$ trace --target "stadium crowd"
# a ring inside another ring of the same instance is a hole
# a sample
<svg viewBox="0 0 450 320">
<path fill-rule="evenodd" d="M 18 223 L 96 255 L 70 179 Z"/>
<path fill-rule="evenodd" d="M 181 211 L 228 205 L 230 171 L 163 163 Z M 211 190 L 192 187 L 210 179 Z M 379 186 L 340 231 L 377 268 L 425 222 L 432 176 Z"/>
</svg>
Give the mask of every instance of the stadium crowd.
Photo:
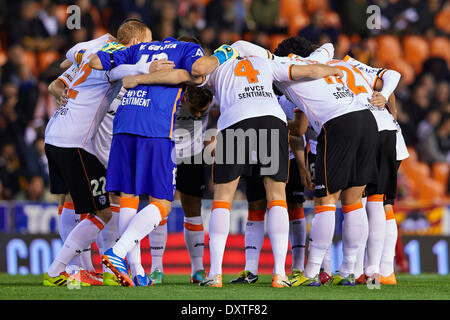
<svg viewBox="0 0 450 320">
<path fill-rule="evenodd" d="M 429 164 L 450 162 L 450 72 L 450 52 L 449 31 L 450 1 L 434 0 L 427 1 L 407 0 L 349 1 L 267 0 L 81 0 L 75 1 L 81 13 L 81 28 L 69 30 L 66 25 L 68 15 L 66 9 L 74 1 L 56 0 L 17 0 L 0 3 L 0 200 L 31 200 L 38 201 L 55 200 L 48 192 L 48 167 L 44 149 L 44 132 L 46 124 L 56 109 L 56 102 L 48 92 L 48 84 L 60 74 L 59 63 L 67 50 L 76 43 L 88 40 L 108 32 L 112 33 L 125 18 L 139 18 L 151 27 L 154 39 L 163 39 L 168 36 L 190 35 L 199 38 L 207 54 L 222 43 L 230 43 L 244 38 L 270 50 L 283 38 L 297 34 L 317 43 L 333 42 L 337 58 L 343 58 L 347 53 L 368 64 L 378 66 L 385 64 L 403 74 L 402 80 L 396 92 L 397 98 L 398 117 L 408 147 L 416 150 L 420 161 Z M 366 9 L 369 4 L 376 4 L 381 10 L 380 28 L 368 29 L 366 22 Z M 416 50 L 425 43 L 427 48 L 408 57 L 407 45 L 410 38 Z M 218 107 L 211 110 L 209 127 L 216 126 Z M 388 49 L 382 45 L 385 38 L 387 42 Z M 399 182 L 402 189 L 402 177 Z"/>
</svg>

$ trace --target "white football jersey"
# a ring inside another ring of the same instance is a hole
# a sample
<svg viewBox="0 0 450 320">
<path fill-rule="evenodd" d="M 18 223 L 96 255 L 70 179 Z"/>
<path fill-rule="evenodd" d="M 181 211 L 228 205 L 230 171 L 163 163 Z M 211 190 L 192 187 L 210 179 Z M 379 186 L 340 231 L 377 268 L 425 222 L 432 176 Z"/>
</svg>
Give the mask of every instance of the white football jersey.
<svg viewBox="0 0 450 320">
<path fill-rule="evenodd" d="M 397 134 L 396 145 L 397 160 L 403 160 L 409 157 L 409 154 L 407 150 L 406 144 L 403 137 L 400 126 L 397 121 L 396 122 L 391 113 L 385 108 L 380 108 L 372 107 L 368 109 L 370 109 L 374 115 L 378 125 L 379 131 L 386 130 L 396 130 Z M 344 60 L 354 66 L 363 73 L 363 74 L 372 86 L 374 88 L 376 81 L 381 78 L 388 69 L 380 68 L 374 68 L 367 65 L 349 56 L 345 56 Z"/>
<path fill-rule="evenodd" d="M 231 46 L 238 51 L 239 55 L 244 56 L 254 56 L 265 57 L 273 60 L 276 56 L 266 49 L 254 44 L 244 40 L 235 41 Z M 321 63 L 325 63 L 334 57 L 334 46 L 330 43 L 325 43 L 320 47 L 313 52 L 307 59 Z"/>
<path fill-rule="evenodd" d="M 266 116 L 274 116 L 286 122 L 286 117 L 278 102 L 277 98 L 273 90 L 272 85 L 273 81 L 289 81 L 290 77 L 290 67 L 291 63 L 287 61 L 275 61 L 253 56 L 229 60 L 217 68 L 210 74 L 206 85 L 211 89 L 219 102 L 220 106 L 220 115 L 217 126 L 219 131 L 224 129 L 242 120 L 255 117 Z"/>
<path fill-rule="evenodd" d="M 58 79 L 62 81 L 66 87 L 67 89 L 69 86 L 69 85 L 72 81 L 78 69 L 78 65 L 76 64 L 72 64 L 71 66 L 58 77 Z"/>
<path fill-rule="evenodd" d="M 357 92 L 350 91 L 347 81 L 354 80 L 358 86 L 369 86 L 361 74 L 354 74 L 350 70 L 350 74 L 344 73 L 344 78 L 328 77 L 317 79 L 304 78 L 294 82 L 275 82 L 277 88 L 285 94 L 290 101 L 297 105 L 299 109 L 305 113 L 313 129 L 320 135 L 322 127 L 327 121 L 345 114 L 366 109 L 366 107 L 359 103 L 356 97 Z M 297 65 L 308 65 L 316 62 L 293 55 L 287 57 L 275 57 L 276 60 L 290 62 Z"/>
<path fill-rule="evenodd" d="M 393 117 L 386 108 L 379 108 L 372 105 L 367 101 L 365 96 L 361 96 L 361 103 L 365 104 L 369 110 L 371 110 L 377 122 L 378 128 L 379 131 L 388 130 L 396 130 L 395 122 Z M 362 63 L 348 56 L 345 56 L 344 60 L 359 70 L 367 80 L 369 84 L 373 90 L 376 80 L 382 76 L 386 69 L 378 68 L 373 68 Z"/>
<path fill-rule="evenodd" d="M 177 158 L 186 158 L 194 156 L 202 152 L 204 144 L 204 136 L 207 128 L 208 120 L 208 111 L 206 111 L 199 117 L 191 115 L 187 108 L 181 103 L 177 112 L 175 125 L 174 138 Z"/>
<path fill-rule="evenodd" d="M 403 160 L 409 157 L 409 153 L 403 136 L 402 133 L 401 128 L 397 121 L 395 122 L 397 130 L 396 137 L 397 137 L 396 142 L 396 160 Z"/>
<path fill-rule="evenodd" d="M 89 59 L 94 54 L 107 42 L 105 41 L 83 49 L 83 54 L 77 70 L 68 86 L 68 102 L 64 107 L 56 111 L 46 127 L 45 138 L 45 142 L 52 145 L 60 147 L 82 148 L 90 153 L 95 154 L 95 149 L 93 145 L 93 136 L 97 131 L 99 124 L 104 117 L 112 100 L 117 96 L 120 86 L 113 86 L 110 80 L 107 72 L 89 68 Z"/>
<path fill-rule="evenodd" d="M 279 103 L 288 120 L 293 120 L 295 116 L 295 109 L 297 109 L 298 108 L 283 95 L 281 96 L 277 96 L 278 100 Z M 290 147 L 290 159 L 292 159 L 295 157 Z"/>
<path fill-rule="evenodd" d="M 120 90 L 116 97 L 112 101 L 103 119 L 100 123 L 98 129 L 93 138 L 93 142 L 94 146 L 95 154 L 102 164 L 107 167 L 112 140 L 113 134 L 113 123 L 115 114 L 119 105 L 120 105 L 122 98 L 127 91 L 125 88 L 121 87 L 121 83 L 120 81 L 113 84 L 113 86 L 119 86 Z M 116 91 L 117 87 L 112 90 Z"/>
<path fill-rule="evenodd" d="M 370 86 L 361 74 L 355 73 L 351 65 L 343 65 L 346 69 L 350 70 L 350 74 L 344 71 L 344 78 L 340 79 L 333 77 L 328 77 L 320 79 L 311 79 L 307 78 L 292 82 L 286 82 L 276 81 L 276 85 L 279 90 L 302 111 L 305 113 L 313 129 L 319 134 L 324 124 L 329 120 L 350 112 L 364 110 L 366 107 L 359 102 L 356 96 L 361 91 L 350 90 L 349 85 L 353 89 L 362 86 L 367 90 L 371 90 Z M 274 55 L 269 55 L 266 50 L 256 45 L 244 42 L 240 42 L 235 46 L 241 55 L 242 53 L 255 55 L 267 59 L 300 65 L 306 65 L 316 63 L 325 63 L 331 59 L 334 52 L 332 44 L 326 44 L 318 49 L 309 56 L 305 58 L 292 54 L 287 57 L 278 57 Z"/>
</svg>

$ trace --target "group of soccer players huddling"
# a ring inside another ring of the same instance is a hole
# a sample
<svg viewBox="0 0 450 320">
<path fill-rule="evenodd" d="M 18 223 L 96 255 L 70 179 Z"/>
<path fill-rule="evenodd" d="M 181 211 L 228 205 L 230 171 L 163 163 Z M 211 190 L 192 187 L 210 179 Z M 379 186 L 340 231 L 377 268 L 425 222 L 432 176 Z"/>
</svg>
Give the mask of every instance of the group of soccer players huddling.
<svg viewBox="0 0 450 320">
<path fill-rule="evenodd" d="M 120 24 L 115 38 L 108 34 L 90 41 L 79 43 L 69 50 L 61 66 L 66 71 L 49 85 L 49 92 L 56 97 L 59 108 L 48 123 L 45 135 L 45 149 L 49 164 L 51 192 L 60 196 L 58 228 L 64 244 L 44 276 L 44 286 L 62 286 L 74 280 L 73 265 L 81 285 L 148 286 L 164 282 L 162 258 L 167 238 L 167 219 L 177 189 L 184 213 L 184 235 L 191 262 L 191 283 L 212 287 L 222 287 L 222 262 L 229 230 L 232 201 L 241 176 L 245 181 L 249 209 L 245 233 L 245 268 L 231 283 L 255 283 L 258 279 L 258 263 L 265 232 L 264 220 L 267 213 L 267 231 L 274 258 L 272 287 L 343 285 L 371 282 L 386 284 L 397 284 L 393 270 L 397 229 L 393 212 L 398 166 L 408 155 L 396 117 L 394 92 L 401 75 L 396 71 L 370 67 L 348 56 L 342 60 L 334 59 L 334 47 L 329 43 L 319 46 L 299 37 L 287 38 L 272 52 L 244 40 L 221 46 L 210 56 L 205 56 L 199 41 L 192 37 L 169 38 L 153 41 L 151 30 L 139 20 L 129 19 Z M 204 233 L 201 211 L 203 194 L 206 187 L 205 174 L 206 158 L 212 158 L 213 202 L 209 223 L 210 268 L 208 275 L 203 267 Z M 343 205 L 343 259 L 338 272 L 333 274 L 330 256 L 335 227 L 335 214 L 338 201 Z M 305 266 L 306 224 L 303 210 L 304 188 L 314 190 L 315 213 L 309 233 L 308 256 Z M 141 262 L 140 240 L 149 235 L 152 259 L 151 276 L 146 275 Z M 221 109 L 215 136 L 207 137 L 208 110 L 214 98 Z M 95 241 L 102 257 L 103 273 L 96 273 L 91 257 L 91 244 Z M 291 277 L 287 277 L 285 264 L 289 243 L 292 251 Z"/>
</svg>

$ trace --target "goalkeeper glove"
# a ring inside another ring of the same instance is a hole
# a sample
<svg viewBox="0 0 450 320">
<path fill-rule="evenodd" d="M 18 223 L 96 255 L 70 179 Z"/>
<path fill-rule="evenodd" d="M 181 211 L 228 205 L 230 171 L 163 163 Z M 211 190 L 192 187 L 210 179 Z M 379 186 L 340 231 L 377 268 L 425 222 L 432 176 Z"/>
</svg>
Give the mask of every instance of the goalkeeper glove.
<svg viewBox="0 0 450 320">
<path fill-rule="evenodd" d="M 225 62 L 230 59 L 236 58 L 240 55 L 239 54 L 235 49 L 228 45 L 221 45 L 220 47 L 215 50 L 213 55 L 211 56 L 215 56 L 219 61 L 219 65 L 221 65 Z"/>
</svg>

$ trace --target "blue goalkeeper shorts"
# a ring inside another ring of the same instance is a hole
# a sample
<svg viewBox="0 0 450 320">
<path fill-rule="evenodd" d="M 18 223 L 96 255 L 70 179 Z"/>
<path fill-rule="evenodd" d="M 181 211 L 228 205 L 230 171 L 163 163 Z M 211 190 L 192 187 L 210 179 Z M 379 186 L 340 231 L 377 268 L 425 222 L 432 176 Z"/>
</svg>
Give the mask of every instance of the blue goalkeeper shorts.
<svg viewBox="0 0 450 320">
<path fill-rule="evenodd" d="M 106 181 L 106 190 L 113 192 L 121 191 L 128 194 L 139 195 L 150 195 L 151 197 L 173 201 L 175 189 L 176 171 L 176 164 L 174 148 L 174 142 L 168 138 L 156 138 L 146 137 L 128 134 L 118 134 L 113 136 L 109 158 Z"/>
</svg>

